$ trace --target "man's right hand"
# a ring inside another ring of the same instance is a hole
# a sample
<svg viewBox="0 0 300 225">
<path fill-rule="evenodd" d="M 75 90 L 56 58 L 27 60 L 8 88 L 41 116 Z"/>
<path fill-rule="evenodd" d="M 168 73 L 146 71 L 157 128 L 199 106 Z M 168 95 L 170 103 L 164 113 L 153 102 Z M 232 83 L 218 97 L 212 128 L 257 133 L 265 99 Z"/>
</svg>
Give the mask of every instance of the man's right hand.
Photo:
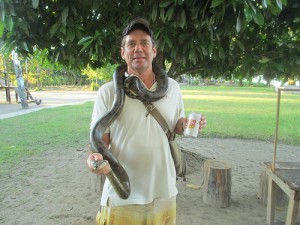
<svg viewBox="0 0 300 225">
<path fill-rule="evenodd" d="M 88 157 L 87 161 L 87 165 L 89 170 L 94 173 L 100 175 L 107 175 L 111 170 L 111 168 L 109 164 L 106 160 L 103 160 L 103 158 L 101 154 L 97 153 L 93 153 Z"/>
</svg>

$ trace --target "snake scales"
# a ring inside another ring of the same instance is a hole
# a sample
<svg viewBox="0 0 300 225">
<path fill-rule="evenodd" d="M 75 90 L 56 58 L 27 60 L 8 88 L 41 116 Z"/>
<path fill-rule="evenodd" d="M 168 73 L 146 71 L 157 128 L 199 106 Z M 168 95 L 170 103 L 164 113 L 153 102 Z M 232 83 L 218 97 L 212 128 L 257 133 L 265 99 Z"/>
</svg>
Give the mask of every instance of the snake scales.
<svg viewBox="0 0 300 225">
<path fill-rule="evenodd" d="M 114 101 L 111 110 L 98 120 L 91 132 L 91 146 L 94 152 L 98 152 L 102 155 L 104 160 L 110 164 L 111 170 L 107 176 L 111 184 L 120 198 L 125 199 L 129 197 L 131 190 L 129 178 L 127 173 L 116 157 L 112 153 L 105 145 L 102 140 L 104 132 L 121 113 L 122 111 L 125 99 L 125 94 L 132 98 L 136 98 L 142 101 L 149 102 L 154 102 L 164 97 L 168 88 L 168 78 L 164 70 L 153 64 L 153 72 L 156 74 L 157 88 L 154 92 L 147 90 L 143 84 L 137 76 L 130 76 L 125 78 L 124 74 L 127 68 L 127 65 L 122 65 L 117 67 L 113 75 L 114 93 Z M 101 167 L 99 163 L 94 164 L 94 168 Z"/>
</svg>

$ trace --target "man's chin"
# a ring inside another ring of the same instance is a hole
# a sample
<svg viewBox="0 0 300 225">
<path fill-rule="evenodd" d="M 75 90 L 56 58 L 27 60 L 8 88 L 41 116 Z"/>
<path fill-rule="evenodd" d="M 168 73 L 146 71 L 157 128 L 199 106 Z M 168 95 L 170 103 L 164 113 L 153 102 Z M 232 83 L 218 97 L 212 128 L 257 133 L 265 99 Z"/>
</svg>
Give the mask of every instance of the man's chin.
<svg viewBox="0 0 300 225">
<path fill-rule="evenodd" d="M 132 68 L 136 70 L 139 70 L 147 68 L 149 64 L 147 62 L 143 61 L 144 62 L 133 62 L 132 64 Z"/>
</svg>

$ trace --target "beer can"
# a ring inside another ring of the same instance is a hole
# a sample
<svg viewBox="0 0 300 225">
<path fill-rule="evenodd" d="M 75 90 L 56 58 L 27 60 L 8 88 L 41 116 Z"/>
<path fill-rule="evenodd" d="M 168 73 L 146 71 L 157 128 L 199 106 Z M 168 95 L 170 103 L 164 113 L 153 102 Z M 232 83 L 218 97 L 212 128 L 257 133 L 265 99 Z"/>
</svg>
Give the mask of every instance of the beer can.
<svg viewBox="0 0 300 225">
<path fill-rule="evenodd" d="M 191 112 L 189 115 L 187 122 L 187 126 L 185 130 L 184 131 L 184 135 L 187 136 L 197 137 L 198 135 L 199 125 L 200 127 L 201 114 L 195 113 L 196 112 Z"/>
</svg>

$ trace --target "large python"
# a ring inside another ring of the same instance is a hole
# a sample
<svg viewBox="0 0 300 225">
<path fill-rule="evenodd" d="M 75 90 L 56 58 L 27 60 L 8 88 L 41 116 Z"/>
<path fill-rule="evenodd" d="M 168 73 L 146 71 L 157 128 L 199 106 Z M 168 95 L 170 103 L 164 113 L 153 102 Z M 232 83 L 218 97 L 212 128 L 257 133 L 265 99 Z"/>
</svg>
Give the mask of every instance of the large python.
<svg viewBox="0 0 300 225">
<path fill-rule="evenodd" d="M 168 88 L 168 78 L 164 70 L 153 64 L 153 71 L 156 75 L 157 87 L 156 91 L 153 92 L 146 89 L 144 85 L 137 76 L 129 76 L 125 78 L 124 74 L 127 68 L 127 65 L 118 66 L 114 72 L 113 78 L 114 90 L 114 101 L 111 110 L 98 120 L 91 132 L 90 138 L 92 150 L 99 153 L 103 156 L 104 162 L 106 161 L 110 164 L 111 170 L 107 176 L 111 184 L 120 198 L 127 199 L 130 195 L 131 190 L 129 177 L 123 166 L 122 166 L 118 160 L 106 146 L 102 141 L 103 135 L 105 131 L 121 113 L 124 105 L 125 98 L 125 94 L 132 98 L 136 98 L 142 101 L 149 102 L 154 102 L 164 97 Z M 94 162 L 94 168 L 101 167 L 101 163 Z"/>
</svg>

